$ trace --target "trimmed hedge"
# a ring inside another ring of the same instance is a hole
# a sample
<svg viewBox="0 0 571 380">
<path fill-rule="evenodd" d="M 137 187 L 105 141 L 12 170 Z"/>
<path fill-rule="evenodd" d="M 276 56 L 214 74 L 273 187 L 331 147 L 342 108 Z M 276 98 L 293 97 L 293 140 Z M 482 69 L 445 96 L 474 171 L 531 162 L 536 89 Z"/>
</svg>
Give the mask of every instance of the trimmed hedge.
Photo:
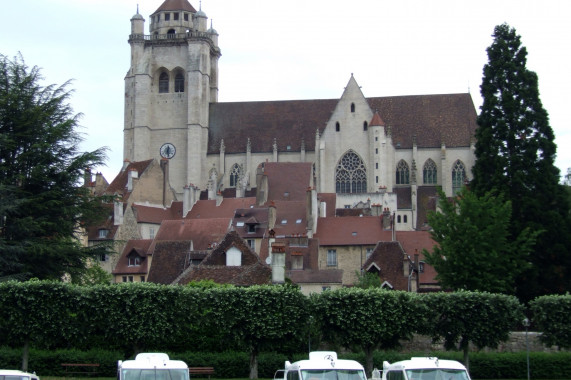
<svg viewBox="0 0 571 380">
<path fill-rule="evenodd" d="M 65 362 L 78 363 L 100 363 L 98 376 L 115 378 L 117 361 L 128 359 L 121 352 L 101 350 L 80 351 L 76 350 L 40 350 L 30 349 L 30 371 L 34 371 L 41 376 L 65 376 L 65 369 L 60 365 Z M 527 379 L 526 352 L 513 353 L 475 352 L 470 354 L 470 374 L 473 379 Z M 194 352 L 168 353 L 171 358 L 185 361 L 189 366 L 211 366 L 215 368 L 215 378 L 247 378 L 249 374 L 249 356 L 247 352 L 229 352 L 219 353 L 198 353 Z M 535 379 L 568 379 L 571 372 L 571 352 L 544 353 L 530 352 L 530 367 L 531 377 Z M 374 351 L 374 366 L 381 370 L 383 361 L 393 362 L 408 359 L 413 356 L 430 356 L 446 359 L 462 361 L 462 353 L 451 351 L 423 353 L 416 352 L 406 353 L 394 351 Z M 286 360 L 294 361 L 308 358 L 306 353 L 295 354 L 290 357 L 284 354 L 274 353 L 260 353 L 259 358 L 259 378 L 273 378 L 275 371 L 283 368 Z M 0 368 L 19 368 L 21 364 L 21 351 L 5 347 L 0 347 Z M 365 353 L 339 353 L 339 358 L 357 360 L 364 365 Z"/>
</svg>

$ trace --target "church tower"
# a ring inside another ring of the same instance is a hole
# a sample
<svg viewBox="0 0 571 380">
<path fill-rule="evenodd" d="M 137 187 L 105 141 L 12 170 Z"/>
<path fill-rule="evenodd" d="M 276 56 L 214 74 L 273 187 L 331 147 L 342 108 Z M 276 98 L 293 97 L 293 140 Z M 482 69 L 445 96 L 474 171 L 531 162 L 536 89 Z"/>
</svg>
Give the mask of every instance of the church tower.
<svg viewBox="0 0 571 380">
<path fill-rule="evenodd" d="M 191 183 L 204 189 L 207 179 L 205 175 L 209 117 L 209 103 L 218 101 L 218 60 L 221 55 L 218 45 L 218 34 L 213 28 L 207 29 L 207 16 L 201 9 L 197 10 L 186 0 L 166 0 L 150 17 L 149 35 L 144 33 L 145 20 L 138 12 L 131 19 L 131 33 L 128 41 L 131 47 L 131 63 L 125 79 L 124 152 L 124 160 L 139 161 L 151 159 L 169 160 L 169 176 L 171 185 L 179 197 L 183 194 L 183 187 Z"/>
</svg>

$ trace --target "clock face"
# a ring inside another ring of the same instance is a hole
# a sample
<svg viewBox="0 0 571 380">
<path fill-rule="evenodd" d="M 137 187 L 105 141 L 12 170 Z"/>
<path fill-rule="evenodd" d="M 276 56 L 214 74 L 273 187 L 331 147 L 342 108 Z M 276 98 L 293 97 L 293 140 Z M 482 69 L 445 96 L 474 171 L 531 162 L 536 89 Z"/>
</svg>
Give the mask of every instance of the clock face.
<svg viewBox="0 0 571 380">
<path fill-rule="evenodd" d="M 160 149 L 160 153 L 161 157 L 169 159 L 173 158 L 176 152 L 176 150 L 175 146 L 171 143 L 166 143 L 162 145 Z"/>
</svg>

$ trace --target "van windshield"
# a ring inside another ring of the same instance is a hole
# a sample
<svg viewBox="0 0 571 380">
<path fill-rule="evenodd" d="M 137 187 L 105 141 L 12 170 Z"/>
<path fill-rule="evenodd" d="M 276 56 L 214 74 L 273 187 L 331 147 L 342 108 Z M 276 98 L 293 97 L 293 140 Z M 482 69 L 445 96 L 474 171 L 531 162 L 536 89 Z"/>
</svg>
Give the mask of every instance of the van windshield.
<svg viewBox="0 0 571 380">
<path fill-rule="evenodd" d="M 122 379 L 125 380 L 189 380 L 188 369 L 122 369 Z"/>
<path fill-rule="evenodd" d="M 366 380 L 366 378 L 363 370 L 328 369 L 326 370 L 301 370 L 302 380 Z"/>
<path fill-rule="evenodd" d="M 453 369 L 413 369 L 409 370 L 406 370 L 406 375 L 409 380 L 469 380 L 469 376 L 465 370 Z"/>
</svg>

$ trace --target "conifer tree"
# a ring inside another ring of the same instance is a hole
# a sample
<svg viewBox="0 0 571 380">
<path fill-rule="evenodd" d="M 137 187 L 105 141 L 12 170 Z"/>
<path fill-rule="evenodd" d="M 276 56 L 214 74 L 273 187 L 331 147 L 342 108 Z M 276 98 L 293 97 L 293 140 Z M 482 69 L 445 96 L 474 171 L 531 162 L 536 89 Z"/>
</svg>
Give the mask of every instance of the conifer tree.
<svg viewBox="0 0 571 380">
<path fill-rule="evenodd" d="M 492 45 L 487 49 L 489 62 L 484 66 L 481 93 L 483 100 L 476 133 L 476 162 L 473 169 L 474 178 L 470 189 L 480 196 L 492 190 L 496 190 L 512 203 L 512 220 L 511 235 L 514 240 L 526 227 L 533 231 L 542 231 L 530 257 L 531 269 L 524 272 L 518 279 L 518 295 L 520 299 L 527 300 L 541 294 L 560 293 L 570 290 L 571 279 L 569 271 L 571 267 L 569 205 L 564 188 L 559 183 L 559 170 L 554 164 L 556 153 L 554 134 L 550 126 L 548 115 L 540 100 L 537 74 L 526 68 L 527 52 L 515 30 L 506 24 L 495 26 Z"/>
<path fill-rule="evenodd" d="M 59 279 L 65 274 L 74 275 L 84 271 L 88 258 L 101 254 L 107 248 L 102 246 L 94 248 L 82 247 L 78 239 L 81 225 L 95 220 L 102 208 L 100 199 L 90 194 L 87 188 L 80 186 L 85 168 L 102 164 L 105 157 L 105 149 L 84 153 L 79 151 L 79 143 L 83 140 L 77 131 L 79 116 L 74 114 L 68 102 L 71 92 L 67 90 L 68 82 L 61 86 L 49 85 L 44 87 L 39 83 L 42 79 L 39 68 L 28 69 L 20 55 L 11 60 L 0 54 L 0 279 L 12 278 L 25 279 L 32 277 L 43 279 Z"/>
</svg>

